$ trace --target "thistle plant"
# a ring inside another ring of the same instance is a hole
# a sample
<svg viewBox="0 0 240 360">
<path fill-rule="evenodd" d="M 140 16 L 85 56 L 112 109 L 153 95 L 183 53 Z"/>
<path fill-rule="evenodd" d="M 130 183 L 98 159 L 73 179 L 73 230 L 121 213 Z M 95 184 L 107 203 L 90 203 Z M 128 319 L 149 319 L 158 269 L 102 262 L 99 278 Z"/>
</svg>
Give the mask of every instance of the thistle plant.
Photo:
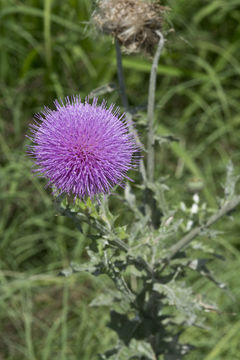
<svg viewBox="0 0 240 360">
<path fill-rule="evenodd" d="M 158 42 L 159 37 L 156 31 L 160 31 L 162 29 L 164 13 L 170 9 L 155 2 L 149 2 L 142 0 L 137 1 L 135 0 L 102 0 L 98 2 L 98 6 L 93 15 L 93 21 L 102 33 L 111 34 L 124 48 L 125 52 L 130 53 L 135 53 L 144 52 L 144 54 L 152 55 L 154 53 L 154 49 Z"/>
<path fill-rule="evenodd" d="M 197 193 L 193 195 L 193 203 L 189 210 L 183 201 L 180 206 L 170 207 L 165 196 L 168 186 L 155 171 L 155 144 L 157 140 L 162 146 L 169 141 L 175 141 L 174 136 L 160 137 L 155 133 L 154 121 L 155 95 L 158 62 L 165 45 L 165 35 L 162 29 L 162 20 L 165 9 L 158 4 L 134 0 L 103 0 L 98 2 L 98 7 L 94 13 L 93 18 L 97 26 L 102 30 L 113 36 L 116 46 L 117 70 L 119 82 L 119 93 L 125 113 L 121 116 L 118 109 L 114 110 L 113 104 L 108 109 L 105 102 L 97 106 L 97 100 L 81 102 L 79 98 L 67 99 L 65 104 L 56 102 L 56 110 L 45 109 L 31 127 L 33 145 L 29 149 L 29 153 L 34 158 L 37 173 L 47 178 L 54 190 L 56 211 L 72 219 L 74 225 L 89 238 L 90 243 L 86 250 L 89 258 L 85 263 L 71 264 L 69 268 L 61 270 L 60 275 L 71 276 L 76 272 L 85 271 L 99 277 L 104 274 L 112 280 L 112 285 L 100 296 L 92 302 L 90 306 L 107 306 L 111 312 L 107 326 L 117 334 L 117 342 L 103 354 L 99 354 L 99 359 L 179 360 L 186 356 L 195 344 L 183 343 L 182 336 L 187 328 L 193 326 L 203 326 L 198 315 L 213 308 L 201 299 L 187 283 L 189 273 L 194 272 L 210 281 L 214 282 L 220 291 L 227 291 L 226 285 L 216 279 L 208 267 L 208 263 L 213 260 L 217 261 L 215 251 L 208 242 L 208 247 L 204 242 L 205 238 L 217 237 L 217 232 L 210 229 L 212 225 L 234 210 L 240 203 L 240 195 L 235 194 L 238 177 L 234 175 L 233 167 L 229 164 L 225 191 L 216 211 L 208 208 Z M 145 127 L 147 134 L 147 144 L 143 145 L 137 131 L 138 123 L 134 124 L 132 113 L 129 108 L 121 57 L 121 45 L 130 50 L 151 54 L 155 49 L 150 76 Z M 110 209 L 111 197 L 116 198 L 123 213 L 129 214 L 129 222 L 123 215 L 124 223 Z M 130 182 L 127 173 L 131 169 L 139 169 L 139 175 L 135 183 Z M 128 12 L 127 19 L 123 15 L 127 8 L 137 10 Z M 118 191 L 117 185 L 122 185 L 124 189 L 123 194 Z M 115 194 L 109 194 L 114 186 Z"/>
<path fill-rule="evenodd" d="M 29 146 L 29 154 L 33 156 L 36 166 L 35 172 L 46 177 L 48 181 L 47 185 L 53 185 L 55 189 L 59 194 L 65 193 L 82 199 L 86 196 L 92 197 L 97 194 L 102 193 L 108 193 L 114 185 L 123 183 L 127 171 L 135 166 L 134 155 L 137 151 L 137 147 L 133 135 L 129 132 L 127 123 L 124 115 L 120 116 L 118 107 L 114 110 L 113 104 L 108 109 L 104 100 L 101 105 L 97 105 L 97 100 L 95 97 L 91 104 L 86 100 L 83 104 L 78 96 L 72 99 L 66 98 L 66 104 L 55 101 L 56 110 L 45 109 L 42 114 L 37 114 L 35 123 L 30 126 L 32 134 L 30 138 L 33 141 L 34 145 Z"/>
</svg>

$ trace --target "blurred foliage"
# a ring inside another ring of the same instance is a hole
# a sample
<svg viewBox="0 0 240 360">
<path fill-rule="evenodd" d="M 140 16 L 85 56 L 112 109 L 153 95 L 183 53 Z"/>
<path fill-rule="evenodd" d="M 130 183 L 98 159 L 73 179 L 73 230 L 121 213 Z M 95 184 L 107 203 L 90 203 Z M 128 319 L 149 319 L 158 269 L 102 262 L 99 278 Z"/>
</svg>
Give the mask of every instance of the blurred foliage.
<svg viewBox="0 0 240 360">
<path fill-rule="evenodd" d="M 107 286 L 106 278 L 102 277 L 101 285 L 89 276 L 77 275 L 67 278 L 56 276 L 62 268 L 68 267 L 70 261 L 86 261 L 87 255 L 85 248 L 89 240 L 75 229 L 72 220 L 57 215 L 50 193 L 44 189 L 44 181 L 31 176 L 31 162 L 25 155 L 27 127 L 34 113 L 38 112 L 44 105 L 51 106 L 54 99 L 79 93 L 83 98 L 94 89 L 109 83 L 117 84 L 115 53 L 111 39 L 99 36 L 88 22 L 92 10 L 90 0 L 45 0 L 41 2 L 34 0 L 1 0 L 0 7 L 0 188 L 1 209 L 0 214 L 0 334 L 0 359 L 51 359 L 59 357 L 63 359 L 92 359 L 99 352 L 109 347 L 113 340 L 113 332 L 104 328 L 106 313 L 87 306 L 97 294 Z M 173 206 L 183 199 L 190 207 L 193 187 L 203 188 L 200 197 L 211 207 L 216 206 L 216 195 L 223 192 L 223 187 L 226 165 L 231 157 L 238 173 L 239 146 L 240 136 L 239 130 L 240 118 L 239 112 L 240 0 L 191 1 L 185 0 L 171 0 L 163 2 L 172 8 L 168 21 L 175 30 L 168 35 L 167 46 L 158 69 L 156 128 L 160 136 L 172 134 L 181 140 L 163 146 L 156 143 L 157 165 L 156 175 L 164 176 L 171 191 L 167 192 L 167 198 Z M 231 290 L 233 297 L 220 292 L 214 284 L 192 274 L 191 281 L 195 294 L 203 293 L 212 298 L 219 306 L 221 313 L 211 311 L 206 314 L 205 328 L 192 328 L 184 335 L 185 341 L 197 344 L 199 348 L 189 355 L 189 359 L 219 360 L 226 359 L 240 359 L 239 340 L 240 319 L 239 314 L 240 288 L 238 271 L 240 264 L 239 225 L 236 214 L 234 221 L 224 225 L 224 233 L 210 239 L 212 246 L 226 257 L 226 262 L 214 262 L 210 267 Z M 124 62 L 127 89 L 131 107 L 145 105 L 151 61 L 140 56 L 124 56 Z M 116 200 L 112 199 L 112 213 L 120 215 L 119 224 L 129 222 L 129 213 L 122 214 L 122 208 Z M 144 111 L 135 118 L 141 139 L 145 138 L 145 115 Z M 113 91 L 105 96 L 109 102 L 119 103 L 118 91 Z M 86 225 L 85 235 L 92 231 Z M 147 346 L 140 351 L 149 351 Z M 132 175 L 138 179 L 138 173 Z M 138 347 L 137 341 L 133 346 Z"/>
</svg>

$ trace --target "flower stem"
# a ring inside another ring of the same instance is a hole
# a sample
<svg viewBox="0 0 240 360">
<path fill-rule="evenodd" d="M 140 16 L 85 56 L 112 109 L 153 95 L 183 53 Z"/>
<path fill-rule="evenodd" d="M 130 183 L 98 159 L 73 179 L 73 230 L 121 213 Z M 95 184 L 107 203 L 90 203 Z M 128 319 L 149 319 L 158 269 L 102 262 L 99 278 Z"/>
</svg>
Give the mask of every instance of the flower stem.
<svg viewBox="0 0 240 360">
<path fill-rule="evenodd" d="M 122 61 L 121 51 L 120 47 L 119 42 L 116 37 L 115 40 L 116 55 L 117 63 L 117 69 L 118 79 L 120 90 L 120 95 L 123 106 L 125 111 L 127 112 L 128 108 L 128 101 L 126 93 L 125 83 L 124 79 Z"/>
<path fill-rule="evenodd" d="M 45 0 L 44 3 L 44 39 L 45 47 L 46 61 L 48 68 L 50 68 L 52 64 L 52 57 L 51 38 L 51 10 L 52 0 Z"/>
<path fill-rule="evenodd" d="M 164 38 L 160 31 L 157 32 L 160 38 L 156 52 L 153 60 L 152 65 L 149 84 L 148 101 L 147 113 L 148 129 L 147 152 L 148 150 L 147 163 L 147 174 L 149 183 L 154 181 L 154 144 L 154 118 L 155 96 L 156 87 L 157 69 L 159 60 L 164 44 Z"/>
<path fill-rule="evenodd" d="M 126 92 L 124 77 L 122 62 L 122 58 L 120 46 L 119 41 L 115 38 L 116 57 L 117 61 L 117 69 L 118 79 L 120 91 L 119 91 L 121 99 L 129 126 L 129 127 L 131 131 L 134 135 L 136 142 L 140 149 L 145 150 L 143 145 L 140 140 L 134 128 L 132 119 L 132 115 L 129 111 L 129 106 L 127 97 Z M 145 169 L 143 160 L 141 159 L 139 163 L 140 170 L 142 177 L 143 181 L 146 182 L 146 171 Z"/>
<path fill-rule="evenodd" d="M 201 226 L 199 226 L 193 229 L 181 239 L 170 249 L 170 253 L 166 260 L 166 264 L 167 263 L 182 249 L 189 245 L 191 241 L 192 241 L 204 230 L 208 228 L 224 216 L 228 214 L 240 205 L 240 195 L 237 196 L 231 200 L 226 202 L 224 206 L 217 212 L 211 216 L 205 225 Z"/>
<path fill-rule="evenodd" d="M 155 55 L 153 59 L 151 71 L 150 75 L 148 96 L 147 115 L 147 125 L 148 123 L 147 132 L 147 183 L 154 183 L 154 167 L 155 163 L 154 144 L 154 119 L 155 97 L 156 86 L 157 74 L 157 69 L 159 60 L 164 44 L 164 38 L 160 31 L 157 32 L 160 38 Z M 156 209 L 156 204 L 149 186 L 147 186 L 145 193 L 145 204 L 149 206 L 151 210 L 151 214 L 152 224 L 154 227 L 158 227 L 158 215 Z"/>
</svg>

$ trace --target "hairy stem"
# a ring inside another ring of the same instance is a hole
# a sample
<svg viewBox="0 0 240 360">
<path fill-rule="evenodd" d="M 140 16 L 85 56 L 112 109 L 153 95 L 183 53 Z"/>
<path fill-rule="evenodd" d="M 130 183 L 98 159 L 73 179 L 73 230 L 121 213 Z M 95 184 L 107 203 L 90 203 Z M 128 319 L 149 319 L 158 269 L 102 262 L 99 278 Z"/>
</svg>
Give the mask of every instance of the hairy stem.
<svg viewBox="0 0 240 360">
<path fill-rule="evenodd" d="M 164 44 L 164 38 L 162 34 L 158 31 L 157 33 L 160 38 L 156 52 L 153 60 L 152 65 L 149 84 L 148 101 L 147 113 L 148 129 L 147 149 L 148 153 L 147 160 L 147 171 L 148 181 L 153 182 L 154 178 L 154 117 L 155 97 L 156 85 L 157 73 L 157 69 L 159 60 Z"/>
<path fill-rule="evenodd" d="M 164 44 L 164 38 L 160 31 L 156 31 L 159 37 L 159 41 L 155 55 L 153 59 L 151 71 L 150 75 L 148 96 L 147 115 L 147 122 L 148 126 L 147 133 L 147 181 L 151 183 L 154 181 L 154 166 L 155 162 L 154 145 L 154 119 L 155 97 L 156 86 L 157 74 L 157 70 L 158 64 L 160 57 Z M 151 214 L 152 224 L 154 227 L 158 227 L 159 215 L 156 210 L 156 203 L 154 199 L 151 191 L 148 186 L 145 191 L 145 209 L 147 204 L 151 210 Z"/>
<path fill-rule="evenodd" d="M 128 111 L 129 109 L 128 101 L 127 97 L 126 92 L 124 77 L 122 62 L 122 58 L 121 51 L 119 43 L 119 41 L 115 38 L 116 57 L 117 61 L 117 69 L 118 79 L 120 91 L 119 91 L 121 99 L 124 109 L 126 113 L 126 117 L 128 122 L 129 127 L 131 131 L 134 135 L 136 142 L 140 149 L 144 150 L 144 147 L 139 138 L 137 133 L 134 128 L 132 118 L 132 114 Z M 139 166 L 143 181 L 146 182 L 146 173 L 143 161 L 144 160 L 140 159 Z"/>
<path fill-rule="evenodd" d="M 123 106 L 125 111 L 129 110 L 128 109 L 128 100 L 127 98 L 125 84 L 123 71 L 122 62 L 121 50 L 120 48 L 119 41 L 115 38 L 116 57 L 117 61 L 117 69 L 118 79 L 120 90 L 120 95 Z"/>
<path fill-rule="evenodd" d="M 60 195 L 60 196 L 55 199 L 55 209 L 63 216 L 65 216 L 73 220 L 77 228 L 81 233 L 82 231 L 81 221 L 82 222 L 88 223 L 91 227 L 93 227 L 100 232 L 99 233 L 104 235 L 108 234 L 108 229 L 106 229 L 103 224 L 102 226 L 99 222 L 94 221 L 87 215 L 83 213 L 82 214 L 74 212 L 72 212 L 70 208 L 63 208 L 61 205 L 61 201 L 63 200 L 63 196 Z M 150 266 L 143 258 L 139 257 L 135 258 L 129 255 L 128 256 L 128 261 L 135 265 L 141 266 L 144 269 L 148 275 L 152 277 L 154 274 L 153 270 Z M 128 245 L 126 244 L 120 239 L 116 236 L 108 242 L 113 245 L 119 249 L 121 251 L 128 253 L 129 249 Z M 83 217 L 80 221 L 79 215 L 83 215 Z"/>
<path fill-rule="evenodd" d="M 51 38 L 51 12 L 52 0 L 45 0 L 44 3 L 44 40 L 45 46 L 46 62 L 48 67 L 50 68 L 52 64 L 52 57 Z"/>
<path fill-rule="evenodd" d="M 219 211 L 212 215 L 204 226 L 199 226 L 193 229 L 175 244 L 170 250 L 170 255 L 166 258 L 167 262 L 173 258 L 179 251 L 185 247 L 192 241 L 205 229 L 211 226 L 212 225 L 224 216 L 228 214 L 233 210 L 240 205 L 240 194 L 233 199 L 234 200 L 228 201 L 225 204 Z"/>
</svg>

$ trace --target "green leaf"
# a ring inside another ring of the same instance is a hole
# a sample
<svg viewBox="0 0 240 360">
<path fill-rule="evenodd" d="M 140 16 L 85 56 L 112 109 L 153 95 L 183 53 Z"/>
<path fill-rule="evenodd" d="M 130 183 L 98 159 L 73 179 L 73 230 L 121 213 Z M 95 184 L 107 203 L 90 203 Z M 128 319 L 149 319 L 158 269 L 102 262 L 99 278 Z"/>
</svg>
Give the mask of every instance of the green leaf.
<svg viewBox="0 0 240 360">
<path fill-rule="evenodd" d="M 173 280 L 167 284 L 163 284 L 155 283 L 153 288 L 157 292 L 166 296 L 167 304 L 172 307 L 173 305 L 177 311 L 179 315 L 179 319 L 178 321 L 186 323 L 188 326 L 194 324 L 197 319 L 196 311 L 200 310 L 200 307 L 194 298 L 192 293 L 192 289 L 186 286 L 184 283 L 180 284 Z M 177 316 L 176 319 L 177 321 Z"/>
<path fill-rule="evenodd" d="M 150 344 L 145 341 L 138 341 L 133 339 L 127 347 L 123 345 L 113 349 L 100 356 L 100 359 L 105 360 L 105 359 L 114 360 L 156 360 L 156 357 L 154 353 Z"/>
</svg>

